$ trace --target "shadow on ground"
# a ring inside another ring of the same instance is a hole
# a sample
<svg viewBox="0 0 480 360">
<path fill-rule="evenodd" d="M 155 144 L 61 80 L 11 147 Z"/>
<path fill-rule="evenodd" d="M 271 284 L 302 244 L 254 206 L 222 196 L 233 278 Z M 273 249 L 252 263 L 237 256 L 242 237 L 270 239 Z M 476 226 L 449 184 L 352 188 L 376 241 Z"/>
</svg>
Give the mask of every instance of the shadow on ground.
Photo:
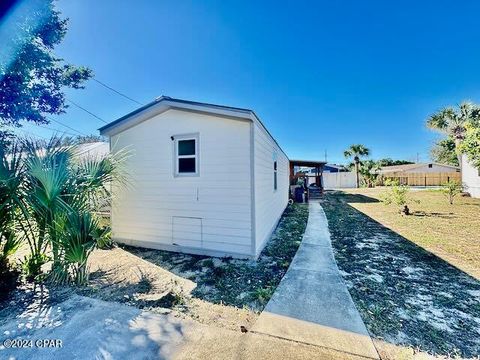
<svg viewBox="0 0 480 360">
<path fill-rule="evenodd" d="M 419 211 L 415 211 L 410 215 L 421 217 L 432 217 L 447 218 L 456 218 L 459 216 L 457 216 L 453 213 L 449 213 L 431 212 Z"/>
<path fill-rule="evenodd" d="M 341 192 L 328 193 L 321 201 L 327 216 L 336 260 L 356 305 L 372 336 L 391 343 L 409 346 L 434 354 L 472 357 L 480 355 L 480 282 L 455 267 L 384 226 L 348 204 L 358 202 L 376 202 L 363 195 L 347 194 Z"/>
<path fill-rule="evenodd" d="M 0 332 L 8 339 L 22 339 L 26 341 L 24 346 L 0 346 L 0 358 L 17 359 L 25 359 L 32 358 L 44 360 L 56 358 L 69 359 L 113 359 L 122 358 L 129 359 L 141 357 L 146 359 L 165 358 L 184 339 L 184 329 L 188 327 L 189 323 L 184 323 L 173 316 L 165 316 L 149 313 L 142 313 L 136 308 L 123 306 L 117 303 L 100 301 L 95 299 L 77 296 L 71 296 L 66 300 L 57 304 L 47 301 L 30 303 L 28 308 L 22 310 L 20 314 L 14 317 L 10 317 L 0 325 Z M 39 347 L 37 341 L 43 339 L 52 339 L 61 345 Z M 43 300 L 53 298 L 43 294 Z M 27 342 L 31 340 L 31 345 Z"/>
</svg>

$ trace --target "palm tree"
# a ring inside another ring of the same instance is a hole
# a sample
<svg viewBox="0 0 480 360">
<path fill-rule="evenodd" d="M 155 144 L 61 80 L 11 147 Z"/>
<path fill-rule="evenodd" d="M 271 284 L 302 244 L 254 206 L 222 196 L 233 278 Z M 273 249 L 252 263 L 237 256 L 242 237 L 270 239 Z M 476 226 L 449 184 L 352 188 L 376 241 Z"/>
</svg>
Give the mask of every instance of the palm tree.
<svg viewBox="0 0 480 360">
<path fill-rule="evenodd" d="M 363 181 L 366 187 L 370 188 L 375 186 L 376 181 L 379 175 L 379 170 L 380 172 L 381 168 L 377 161 L 371 160 L 367 160 L 362 162 L 361 161 L 361 165 L 359 169 L 359 173 L 361 174 Z"/>
<path fill-rule="evenodd" d="M 109 205 L 112 194 L 111 185 L 123 186 L 125 180 L 122 164 L 128 154 L 124 150 L 102 157 L 75 157 L 74 146 L 67 143 L 62 139 L 54 137 L 49 142 L 25 139 L 15 147 L 19 156 L 15 157 L 10 149 L 0 146 L 0 247 L 7 256 L 0 256 L 0 260 L 11 254 L 18 241 L 26 241 L 31 249 L 23 264 L 27 277 L 34 278 L 41 273 L 41 266 L 51 259 L 52 267 L 50 278 L 57 282 L 74 282 L 82 285 L 88 280 L 87 258 L 98 244 L 103 243 L 110 230 L 102 224 L 102 210 Z M 5 248 L 12 249 L 6 253 Z"/>
<path fill-rule="evenodd" d="M 427 119 L 427 126 L 432 129 L 438 130 L 448 136 L 452 137 L 455 143 L 455 148 L 459 164 L 461 165 L 461 153 L 459 149 L 460 143 L 465 138 L 466 123 L 476 123 L 480 122 L 480 107 L 472 102 L 464 101 L 455 109 L 451 107 L 444 108 L 433 114 Z"/>
<path fill-rule="evenodd" d="M 359 172 L 360 158 L 363 156 L 367 156 L 370 154 L 370 150 L 368 148 L 361 144 L 354 144 L 344 151 L 344 156 L 347 158 L 353 158 L 354 163 L 355 167 L 356 179 L 356 185 L 358 189 L 360 185 Z"/>
</svg>

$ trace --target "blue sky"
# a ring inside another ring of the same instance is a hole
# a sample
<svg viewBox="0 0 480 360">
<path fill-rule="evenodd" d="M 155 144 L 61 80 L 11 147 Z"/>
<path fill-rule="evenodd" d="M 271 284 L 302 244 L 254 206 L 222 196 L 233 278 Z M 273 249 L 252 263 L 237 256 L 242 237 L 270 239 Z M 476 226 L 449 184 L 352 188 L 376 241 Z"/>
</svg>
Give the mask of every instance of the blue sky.
<svg viewBox="0 0 480 360">
<path fill-rule="evenodd" d="M 343 149 L 353 143 L 362 143 L 371 148 L 373 158 L 389 157 L 405 159 L 428 160 L 428 150 L 437 135 L 424 127 L 426 117 L 438 108 L 469 99 L 480 103 L 480 27 L 478 21 L 480 2 L 476 1 L 314 1 L 310 2 L 246 1 L 164 1 L 58 0 L 58 8 L 70 19 L 69 32 L 56 53 L 73 63 L 89 66 L 100 80 L 144 104 L 162 95 L 254 109 L 290 158 L 323 159 L 327 149 L 329 162 L 343 162 Z M 68 97 L 109 122 L 138 106 L 90 80 L 84 90 L 68 91 Z M 103 123 L 71 105 L 67 114 L 57 118 L 84 133 L 94 133 Z M 44 136 L 50 135 L 49 130 L 28 126 L 28 130 Z M 51 128 L 66 129 L 52 123 Z"/>
</svg>

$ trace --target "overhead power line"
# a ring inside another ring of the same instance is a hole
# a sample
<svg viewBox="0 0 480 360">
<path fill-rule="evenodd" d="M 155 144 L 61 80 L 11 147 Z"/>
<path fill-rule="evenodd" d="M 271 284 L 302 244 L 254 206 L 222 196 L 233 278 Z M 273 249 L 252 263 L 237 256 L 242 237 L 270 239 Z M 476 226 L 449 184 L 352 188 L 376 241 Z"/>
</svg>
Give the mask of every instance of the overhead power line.
<svg viewBox="0 0 480 360">
<path fill-rule="evenodd" d="M 91 78 L 95 81 L 106 88 L 127 99 L 139 105 L 145 105 L 140 102 L 130 97 L 119 91 L 104 83 L 94 78 Z"/>
<path fill-rule="evenodd" d="M 87 134 L 76 129 L 58 120 L 48 117 L 46 118 L 49 119 L 51 121 L 58 123 L 58 124 L 63 126 L 81 135 L 87 136 Z"/>
<path fill-rule="evenodd" d="M 38 124 L 36 125 L 38 126 L 45 129 L 49 130 L 53 132 L 64 134 L 72 136 L 77 136 L 77 135 L 70 132 L 65 131 L 58 129 L 53 128 L 49 128 L 49 127 Z"/>
<path fill-rule="evenodd" d="M 17 128 L 14 130 L 17 130 L 22 132 L 26 134 L 27 135 L 34 137 L 40 138 L 46 140 L 47 140 L 49 139 L 45 137 L 28 131 L 21 128 Z"/>
<path fill-rule="evenodd" d="M 74 102 L 69 99 L 67 99 L 67 101 L 89 114 L 99 120 L 107 124 L 109 123 L 103 119 L 90 111 L 86 109 L 80 105 Z"/>
</svg>

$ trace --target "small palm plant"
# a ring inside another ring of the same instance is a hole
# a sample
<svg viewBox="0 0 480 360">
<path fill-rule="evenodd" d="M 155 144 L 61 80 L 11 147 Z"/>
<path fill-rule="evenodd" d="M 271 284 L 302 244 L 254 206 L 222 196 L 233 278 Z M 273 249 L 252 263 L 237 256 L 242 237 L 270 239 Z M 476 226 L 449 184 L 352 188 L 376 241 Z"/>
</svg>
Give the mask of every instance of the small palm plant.
<svg viewBox="0 0 480 360">
<path fill-rule="evenodd" d="M 69 282 L 84 284 L 88 278 L 87 259 L 93 249 L 100 243 L 106 243 L 105 237 L 109 234 L 109 228 L 102 225 L 100 212 L 111 203 L 111 185 L 122 186 L 125 182 L 121 165 L 127 153 L 123 151 L 105 157 L 80 159 L 75 156 L 73 144 L 66 143 L 63 138 L 52 138 L 49 142 L 42 141 L 24 140 L 20 145 L 22 157 L 14 176 L 5 171 L 1 178 L 16 180 L 0 182 L 6 184 L 4 191 L 8 192 L 8 196 L 0 197 L 0 209 L 5 209 L 9 217 L 14 215 L 18 234 L 16 239 L 25 239 L 31 251 L 24 263 L 26 274 L 31 278 L 36 278 L 41 272 L 42 265 L 52 259 L 51 280 L 64 283 Z M 5 153 L 1 158 L 6 159 L 12 155 Z"/>
<path fill-rule="evenodd" d="M 18 195 L 20 192 L 22 180 L 22 172 L 21 151 L 17 145 L 10 146 L 6 143 L 0 140 L 0 299 L 4 298 L 14 287 L 16 283 L 18 275 L 15 265 L 11 263 L 10 259 L 21 245 L 22 239 L 17 233 L 15 223 L 16 217 L 19 211 L 19 200 Z"/>
<path fill-rule="evenodd" d="M 356 180 L 356 187 L 358 188 L 360 187 L 359 168 L 361 160 L 361 156 L 362 157 L 370 155 L 370 151 L 368 148 L 361 144 L 354 144 L 344 151 L 344 154 L 345 158 L 353 158 L 355 168 Z"/>
<path fill-rule="evenodd" d="M 87 260 L 92 252 L 108 233 L 108 229 L 101 229 L 98 218 L 87 212 L 74 211 L 63 215 L 58 216 L 53 230 L 57 234 L 55 240 L 58 251 L 57 255 L 58 259 L 57 266 L 53 269 L 52 278 L 56 283 L 65 283 L 72 282 L 78 285 L 85 285 L 88 280 L 88 275 Z"/>
</svg>

